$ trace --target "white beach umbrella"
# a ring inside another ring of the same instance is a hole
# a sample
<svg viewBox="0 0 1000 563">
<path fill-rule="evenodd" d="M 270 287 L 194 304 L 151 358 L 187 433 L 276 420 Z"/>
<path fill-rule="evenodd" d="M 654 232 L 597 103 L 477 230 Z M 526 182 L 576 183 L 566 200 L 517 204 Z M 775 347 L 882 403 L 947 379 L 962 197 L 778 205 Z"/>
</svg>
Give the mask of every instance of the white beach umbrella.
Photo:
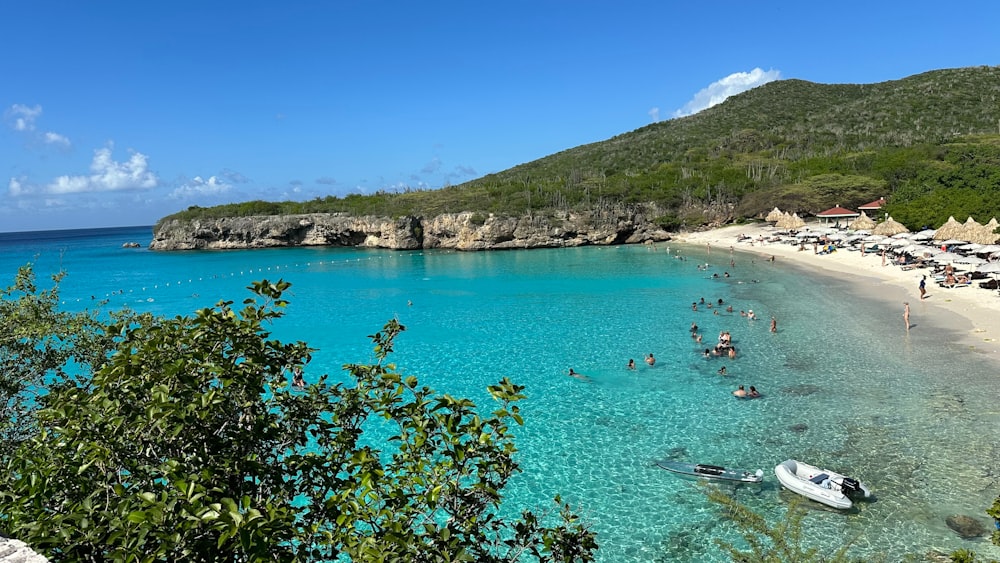
<svg viewBox="0 0 1000 563">
<path fill-rule="evenodd" d="M 984 245 L 975 243 L 970 243 L 968 244 L 962 245 L 956 248 L 959 250 L 972 251 L 977 251 Z"/>
<path fill-rule="evenodd" d="M 944 252 L 939 247 L 922 245 L 924 249 L 924 254 L 932 256 L 940 254 Z"/>
<path fill-rule="evenodd" d="M 947 246 L 958 245 L 963 245 L 967 243 L 969 241 L 964 240 L 954 239 L 948 239 L 940 243 Z"/>
<path fill-rule="evenodd" d="M 933 238 L 936 230 L 932 229 L 926 229 L 912 234 L 911 239 L 916 240 L 928 240 Z"/>
<path fill-rule="evenodd" d="M 884 242 L 888 242 L 891 246 L 896 247 L 901 247 L 906 246 L 912 244 L 912 241 L 905 239 L 900 239 L 890 238 L 890 240 Z"/>
<path fill-rule="evenodd" d="M 985 245 L 981 247 L 974 252 L 977 254 L 991 254 L 996 252 L 1000 252 L 1000 245 L 992 244 L 990 245 Z"/>
<path fill-rule="evenodd" d="M 1000 263 L 994 262 L 987 262 L 982 264 L 976 265 L 974 270 L 978 272 L 985 273 L 1000 273 Z"/>
<path fill-rule="evenodd" d="M 957 259 L 963 256 L 956 253 L 950 252 L 943 252 L 932 257 L 931 260 L 938 263 L 948 263 L 953 262 Z"/>
<path fill-rule="evenodd" d="M 953 263 L 957 264 L 976 265 L 983 264 L 987 262 L 985 259 L 980 258 L 976 256 L 962 256 L 959 258 L 954 260 Z"/>
</svg>

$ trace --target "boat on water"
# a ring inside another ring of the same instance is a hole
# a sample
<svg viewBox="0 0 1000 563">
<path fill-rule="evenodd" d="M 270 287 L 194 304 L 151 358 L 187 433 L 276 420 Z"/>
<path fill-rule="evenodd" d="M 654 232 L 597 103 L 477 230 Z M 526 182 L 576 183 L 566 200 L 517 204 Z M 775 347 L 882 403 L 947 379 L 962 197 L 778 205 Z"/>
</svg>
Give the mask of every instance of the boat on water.
<svg viewBox="0 0 1000 563">
<path fill-rule="evenodd" d="M 661 460 L 654 463 L 661 468 L 676 473 L 697 477 L 717 480 L 752 483 L 760 483 L 763 478 L 764 471 L 759 469 L 754 472 L 738 469 L 728 468 L 720 466 L 703 464 L 696 464 L 666 460 Z"/>
<path fill-rule="evenodd" d="M 867 486 L 858 479 L 852 478 L 830 470 L 820 468 L 797 460 L 789 459 L 777 465 L 774 470 L 776 476 L 779 482 L 786 488 L 805 497 L 838 509 L 850 509 L 853 505 L 853 498 L 869 498 L 871 494 Z"/>
</svg>

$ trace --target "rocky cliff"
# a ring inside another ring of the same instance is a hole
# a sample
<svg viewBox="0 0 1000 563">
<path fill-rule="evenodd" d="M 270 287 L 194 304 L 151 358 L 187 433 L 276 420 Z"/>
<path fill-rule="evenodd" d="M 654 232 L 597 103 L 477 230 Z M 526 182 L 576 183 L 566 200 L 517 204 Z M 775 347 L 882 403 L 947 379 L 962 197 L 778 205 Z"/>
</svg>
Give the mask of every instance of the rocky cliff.
<svg viewBox="0 0 1000 563">
<path fill-rule="evenodd" d="M 520 249 L 622 244 L 669 240 L 670 234 L 647 220 L 644 213 L 619 211 L 588 214 L 563 213 L 550 216 L 505 217 L 475 213 L 442 214 L 429 219 L 410 217 L 395 219 L 383 217 L 357 217 L 339 214 L 318 214 L 221 218 L 188 222 L 173 220 L 164 221 L 155 228 L 150 250 L 240 249 L 303 246 L 349 246 L 392 249 L 444 248 L 462 250 Z"/>
</svg>

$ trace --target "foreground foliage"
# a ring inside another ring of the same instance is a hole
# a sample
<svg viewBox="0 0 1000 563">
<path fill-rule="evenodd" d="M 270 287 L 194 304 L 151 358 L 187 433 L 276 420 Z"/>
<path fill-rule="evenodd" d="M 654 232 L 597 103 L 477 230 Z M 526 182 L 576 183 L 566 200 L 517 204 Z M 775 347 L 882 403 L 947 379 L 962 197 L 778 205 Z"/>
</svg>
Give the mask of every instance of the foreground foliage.
<svg viewBox="0 0 1000 563">
<path fill-rule="evenodd" d="M 253 296 L 237 311 L 229 301 L 186 317 L 108 323 L 106 334 L 114 338 L 115 350 L 90 373 L 63 373 L 38 400 L 37 425 L 5 462 L 0 494 L 0 520 L 4 533 L 22 540 L 54 561 L 484 561 L 591 561 L 596 548 L 595 537 L 557 497 L 553 514 L 503 518 L 498 512 L 504 486 L 518 470 L 510 425 L 522 423 L 516 403 L 523 397 L 522 388 L 505 379 L 488 388 L 498 407 L 485 416 L 470 401 L 439 394 L 398 373 L 387 359 L 403 327 L 393 320 L 373 336 L 375 363 L 346 365 L 350 383 L 333 383 L 326 374 L 303 388 L 293 385 L 288 371 L 307 366 L 312 351 L 304 342 L 286 343 L 273 339 L 264 326 L 281 318 L 287 282 L 253 284 Z M 43 332 L 54 311 L 46 310 L 36 325 Z M 100 346 L 87 345 L 94 355 L 108 351 Z M 31 304 L 30 292 L 18 302 Z"/>
<path fill-rule="evenodd" d="M 29 264 L 18 270 L 12 285 L 0 289 L 0 459 L 5 459 L 35 430 L 34 419 L 37 406 L 36 398 L 48 381 L 66 378 L 79 371 L 86 371 L 101 364 L 115 344 L 113 335 L 107 334 L 96 320 L 96 311 L 70 313 L 59 309 L 59 282 L 65 277 L 62 273 L 52 276 L 52 288 L 40 289 L 34 272 Z M 112 315 L 124 323 L 141 317 L 128 311 L 118 311 Z"/>
</svg>

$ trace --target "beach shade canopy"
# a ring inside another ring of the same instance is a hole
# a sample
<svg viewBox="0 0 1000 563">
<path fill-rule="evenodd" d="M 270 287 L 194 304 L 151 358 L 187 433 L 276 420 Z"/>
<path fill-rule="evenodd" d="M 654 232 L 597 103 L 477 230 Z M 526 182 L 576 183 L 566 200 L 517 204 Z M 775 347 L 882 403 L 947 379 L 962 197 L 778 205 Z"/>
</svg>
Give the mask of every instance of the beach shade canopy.
<svg viewBox="0 0 1000 563">
<path fill-rule="evenodd" d="M 849 224 L 848 229 L 857 231 L 862 230 L 872 230 L 876 225 L 875 221 L 862 212 L 856 219 Z"/>
<path fill-rule="evenodd" d="M 977 222 L 970 216 L 962 226 L 960 233 L 954 236 L 953 238 L 961 239 L 967 241 L 971 241 L 984 229 L 983 225 Z"/>
<path fill-rule="evenodd" d="M 890 216 L 886 221 L 876 226 L 872 233 L 876 234 L 880 234 L 888 236 L 909 232 L 905 226 L 895 220 Z"/>
<path fill-rule="evenodd" d="M 950 252 L 943 252 L 932 257 L 931 260 L 938 263 L 952 263 L 957 259 L 962 258 L 962 255 L 956 253 Z"/>
<path fill-rule="evenodd" d="M 974 229 L 970 229 L 970 233 L 968 240 L 979 244 L 990 245 L 996 243 L 1000 236 L 994 232 L 997 226 L 996 223 L 996 219 L 994 218 L 987 224 Z"/>
<path fill-rule="evenodd" d="M 963 256 L 959 258 L 954 260 L 953 263 L 957 264 L 978 265 L 987 263 L 987 260 L 980 258 L 976 256 Z"/>
<path fill-rule="evenodd" d="M 793 213 L 791 217 L 790 224 L 789 228 L 794 229 L 801 228 L 805 226 L 805 221 L 798 216 L 797 213 Z"/>
<path fill-rule="evenodd" d="M 770 212 L 769 212 L 765 218 L 766 221 L 771 222 L 776 222 L 780 220 L 783 216 L 783 214 L 777 206 Z"/>
<path fill-rule="evenodd" d="M 974 270 L 978 272 L 985 273 L 1000 273 L 1000 263 L 994 262 L 986 262 L 975 266 Z"/>
<path fill-rule="evenodd" d="M 976 243 L 969 243 L 957 247 L 957 250 L 970 251 L 978 251 L 984 245 Z"/>
<path fill-rule="evenodd" d="M 956 238 L 962 233 L 962 224 L 957 222 L 953 216 L 946 220 L 948 221 L 936 230 L 932 239 L 942 241 Z"/>
<path fill-rule="evenodd" d="M 1000 245 L 994 244 L 988 244 L 982 246 L 974 252 L 977 254 L 992 254 L 1000 251 Z"/>
<path fill-rule="evenodd" d="M 912 240 L 932 240 L 936 232 L 934 229 L 925 229 L 913 234 L 911 237 Z"/>
</svg>

